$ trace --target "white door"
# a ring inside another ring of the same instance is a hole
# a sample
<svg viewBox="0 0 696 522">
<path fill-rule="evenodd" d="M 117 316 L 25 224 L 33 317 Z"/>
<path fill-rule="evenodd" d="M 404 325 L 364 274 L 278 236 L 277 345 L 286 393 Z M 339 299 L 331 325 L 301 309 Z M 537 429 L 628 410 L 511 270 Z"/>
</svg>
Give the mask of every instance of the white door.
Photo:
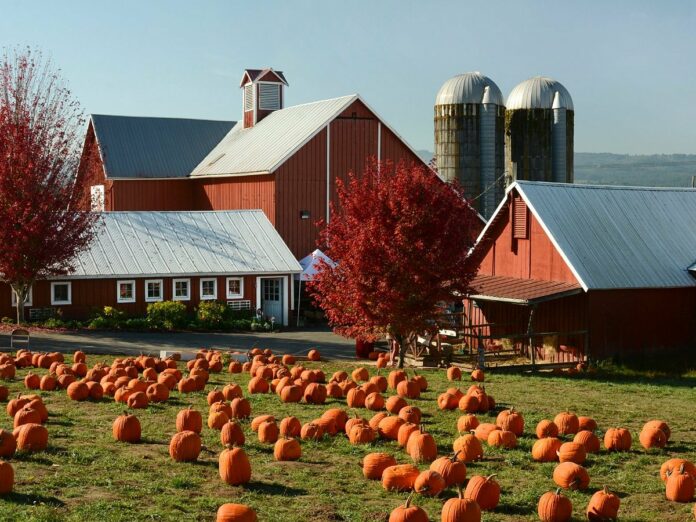
<svg viewBox="0 0 696 522">
<path fill-rule="evenodd" d="M 271 316 L 275 318 L 275 324 L 284 324 L 283 309 L 283 299 L 282 290 L 283 292 L 282 278 L 265 278 L 261 280 L 261 307 L 265 316 L 270 320 Z"/>
</svg>

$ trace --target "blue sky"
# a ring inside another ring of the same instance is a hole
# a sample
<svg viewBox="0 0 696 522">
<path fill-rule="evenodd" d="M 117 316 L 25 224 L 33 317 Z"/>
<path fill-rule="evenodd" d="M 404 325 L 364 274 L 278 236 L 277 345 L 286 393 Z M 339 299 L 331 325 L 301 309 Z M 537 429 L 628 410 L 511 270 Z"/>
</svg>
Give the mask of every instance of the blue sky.
<svg viewBox="0 0 696 522">
<path fill-rule="evenodd" d="M 630 1 L 448 1 L 371 0 L 367 1 L 282 1 L 144 0 L 96 1 L 0 0 L 0 47 L 29 45 L 43 49 L 59 65 L 86 112 L 239 120 L 242 94 L 237 85 L 244 68 L 270 66 L 285 72 L 291 87 L 285 92 L 288 105 L 357 92 L 415 148 L 433 150 L 433 102 L 438 89 L 447 78 L 462 72 L 477 70 L 491 77 L 506 96 L 519 81 L 540 74 L 558 79 L 569 89 L 575 104 L 576 151 L 631 153 L 696 153 L 696 2 L 690 0 Z"/>
</svg>

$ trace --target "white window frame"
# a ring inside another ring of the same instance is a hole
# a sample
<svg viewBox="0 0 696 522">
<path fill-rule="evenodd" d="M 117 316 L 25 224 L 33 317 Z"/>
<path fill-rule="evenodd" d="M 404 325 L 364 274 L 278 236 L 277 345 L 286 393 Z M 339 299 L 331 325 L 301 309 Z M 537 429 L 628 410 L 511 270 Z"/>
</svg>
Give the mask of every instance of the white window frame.
<svg viewBox="0 0 696 522">
<path fill-rule="evenodd" d="M 217 278 L 201 278 L 199 282 L 199 298 L 201 301 L 208 300 L 216 300 L 218 292 Z M 203 286 L 205 282 L 210 282 L 212 281 L 214 285 L 214 291 L 212 295 L 205 295 L 204 297 L 203 290 Z"/>
<path fill-rule="evenodd" d="M 137 298 L 136 284 L 135 280 L 118 280 L 116 285 L 117 303 L 135 303 Z M 132 298 L 122 298 L 120 294 L 120 286 L 123 284 L 132 284 Z"/>
<path fill-rule="evenodd" d="M 72 305 L 72 295 L 71 282 L 67 281 L 57 281 L 55 282 L 51 282 L 50 291 L 51 292 L 50 299 L 51 305 Z M 67 293 L 67 300 L 56 300 L 55 295 L 54 288 L 59 285 L 67 285 L 68 290 Z"/>
<path fill-rule="evenodd" d="M 24 305 L 25 307 L 29 307 L 33 306 L 33 287 L 31 286 L 30 285 L 28 294 Z M 17 305 L 17 297 L 15 292 L 12 288 L 11 291 L 11 303 L 12 307 L 16 307 Z"/>
<path fill-rule="evenodd" d="M 187 278 L 180 278 L 178 279 L 173 279 L 172 284 L 172 300 L 177 301 L 189 301 L 191 294 L 191 280 Z M 187 292 L 186 296 L 176 296 L 176 282 L 185 282 L 187 285 Z"/>
<path fill-rule="evenodd" d="M 105 187 L 102 183 L 101 185 L 91 185 L 91 198 L 90 202 L 91 206 L 91 211 L 96 212 L 103 212 L 105 209 Z"/>
<path fill-rule="evenodd" d="M 227 299 L 242 299 L 244 295 L 244 277 L 226 277 L 226 291 Z M 230 293 L 229 288 L 229 283 L 231 280 L 235 280 L 239 281 L 239 287 L 240 289 L 239 293 Z"/>
<path fill-rule="evenodd" d="M 163 301 L 163 279 L 151 279 L 149 280 L 145 280 L 144 293 L 146 302 L 158 302 Z M 148 284 L 155 283 L 159 284 L 159 297 L 150 297 L 148 290 Z"/>
</svg>

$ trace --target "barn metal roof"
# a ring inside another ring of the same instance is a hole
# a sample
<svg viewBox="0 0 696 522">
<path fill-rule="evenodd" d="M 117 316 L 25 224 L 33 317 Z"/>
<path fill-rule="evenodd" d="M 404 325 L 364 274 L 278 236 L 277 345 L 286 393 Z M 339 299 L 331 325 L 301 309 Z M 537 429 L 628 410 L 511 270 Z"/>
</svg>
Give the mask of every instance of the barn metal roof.
<svg viewBox="0 0 696 522">
<path fill-rule="evenodd" d="M 574 110 L 573 102 L 569 92 L 560 82 L 547 77 L 537 76 L 524 81 L 517 85 L 510 93 L 507 99 L 506 107 L 508 110 L 527 109 L 541 109 L 564 108 L 570 110 Z M 554 107 L 554 99 L 558 92 L 557 101 L 557 107 Z"/>
<path fill-rule="evenodd" d="M 185 178 L 201 160 L 230 130 L 234 125 L 235 121 L 222 121 L 170 118 L 140 117 L 101 115 L 93 114 L 91 121 L 102 156 L 107 177 L 111 179 L 174 178 Z"/>
<path fill-rule="evenodd" d="M 73 274 L 68 278 L 86 278 L 157 277 L 204 275 L 285 274 L 302 272 L 302 268 L 263 212 L 259 210 L 237 210 L 233 211 L 173 212 L 105 212 L 96 238 L 88 250 L 78 256 Z"/>
<path fill-rule="evenodd" d="M 359 99 L 358 94 L 293 106 L 272 112 L 252 127 L 244 129 L 242 122 L 238 122 L 230 132 L 204 158 L 191 172 L 191 176 L 245 175 L 252 174 L 270 173 L 277 169 L 284 161 L 305 144 L 354 101 Z"/>
<path fill-rule="evenodd" d="M 594 289 L 696 287 L 696 277 L 689 272 L 696 256 L 696 189 L 599 186 L 523 181 L 518 181 L 509 188 L 519 192 L 585 290 Z"/>
<path fill-rule="evenodd" d="M 453 104 L 479 104 L 484 102 L 484 93 L 487 95 L 485 102 L 494 104 L 504 106 L 504 100 L 501 92 L 498 86 L 489 78 L 479 72 L 469 72 L 452 77 L 447 80 L 442 86 L 438 92 L 436 98 L 436 105 Z"/>
<path fill-rule="evenodd" d="M 472 281 L 470 285 L 470 298 L 508 302 L 518 304 L 534 304 L 582 292 L 580 285 L 571 283 L 544 280 L 524 279 L 511 277 L 479 274 Z"/>
</svg>

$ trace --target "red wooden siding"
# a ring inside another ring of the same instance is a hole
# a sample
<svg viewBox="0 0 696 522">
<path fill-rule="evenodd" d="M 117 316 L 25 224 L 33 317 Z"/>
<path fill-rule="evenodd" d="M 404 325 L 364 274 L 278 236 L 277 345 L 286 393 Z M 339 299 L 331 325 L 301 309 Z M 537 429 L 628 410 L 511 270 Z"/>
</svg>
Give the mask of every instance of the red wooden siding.
<svg viewBox="0 0 696 522">
<path fill-rule="evenodd" d="M 381 160 L 383 161 L 390 160 L 396 163 L 402 160 L 409 162 L 415 162 L 416 164 L 423 165 L 423 161 L 405 144 L 390 130 L 384 125 L 382 125 L 381 138 Z"/>
<path fill-rule="evenodd" d="M 245 111 L 243 117 L 243 128 L 248 128 L 252 127 L 254 123 L 253 120 L 254 115 L 253 111 Z"/>
<path fill-rule="evenodd" d="M 189 179 L 178 179 L 156 180 L 140 179 L 136 180 L 112 180 L 111 205 L 107 210 L 122 211 L 141 211 L 145 210 L 158 211 L 172 211 L 189 210 L 193 208 L 192 183 Z"/>
<path fill-rule="evenodd" d="M 534 279 L 560 281 L 574 283 L 578 282 L 570 269 L 552 243 L 535 217 L 528 211 L 528 234 L 527 239 L 518 239 L 512 240 L 513 234 L 510 212 L 506 212 L 508 218 L 499 223 L 494 223 L 488 233 L 491 240 L 487 245 L 486 251 L 481 264 L 479 272 L 488 275 L 499 275 L 529 279 Z"/>
<path fill-rule="evenodd" d="M 86 135 L 81 159 L 78 172 L 78 176 L 82 177 L 84 181 L 84 190 L 83 207 L 86 211 L 91 209 L 91 187 L 94 185 L 105 185 L 105 210 L 112 210 L 112 182 L 106 179 L 104 169 L 91 122 L 90 123 Z"/>
<path fill-rule="evenodd" d="M 326 209 L 326 130 L 322 130 L 278 169 L 275 173 L 276 220 L 274 225 L 294 255 L 298 258 L 303 257 L 315 249 L 318 236 L 316 224 L 320 219 L 325 219 Z M 309 219 L 300 219 L 300 210 L 310 211 Z"/>
<path fill-rule="evenodd" d="M 224 210 L 247 209 L 262 209 L 272 224 L 276 225 L 275 186 L 274 175 L 265 175 L 215 178 L 192 180 L 195 184 L 195 195 L 194 202 L 190 208 L 200 210 Z"/>
</svg>

